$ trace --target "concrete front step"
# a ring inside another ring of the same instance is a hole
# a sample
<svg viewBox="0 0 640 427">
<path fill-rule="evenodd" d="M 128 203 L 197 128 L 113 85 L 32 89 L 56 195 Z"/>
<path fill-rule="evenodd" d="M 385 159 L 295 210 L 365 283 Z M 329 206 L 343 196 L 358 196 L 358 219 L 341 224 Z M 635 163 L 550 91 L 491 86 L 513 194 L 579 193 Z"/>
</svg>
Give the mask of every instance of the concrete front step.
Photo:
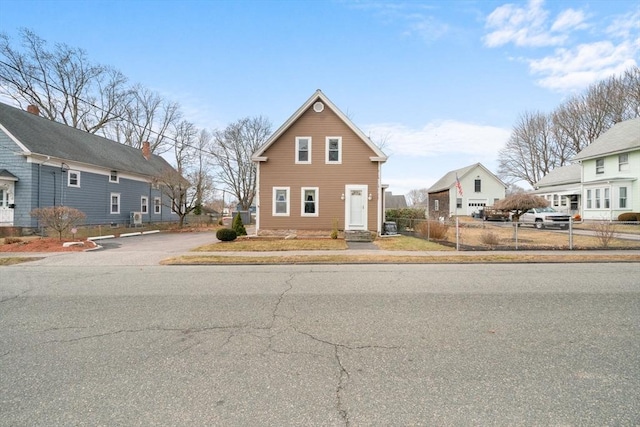
<svg viewBox="0 0 640 427">
<path fill-rule="evenodd" d="M 350 242 L 372 242 L 372 235 L 369 231 L 363 230 L 364 231 L 358 230 L 346 230 L 344 233 L 345 241 Z"/>
</svg>

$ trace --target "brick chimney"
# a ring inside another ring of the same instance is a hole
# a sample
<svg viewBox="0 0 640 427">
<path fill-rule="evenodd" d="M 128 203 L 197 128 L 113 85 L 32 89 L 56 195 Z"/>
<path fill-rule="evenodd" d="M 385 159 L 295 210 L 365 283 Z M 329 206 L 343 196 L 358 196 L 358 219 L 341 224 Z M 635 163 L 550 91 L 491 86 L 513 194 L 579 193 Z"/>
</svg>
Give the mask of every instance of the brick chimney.
<svg viewBox="0 0 640 427">
<path fill-rule="evenodd" d="M 32 104 L 27 106 L 27 112 L 38 116 L 40 115 L 40 111 L 37 105 Z"/>
<path fill-rule="evenodd" d="M 148 160 L 150 159 L 151 155 L 150 147 L 150 143 L 148 141 L 144 141 L 142 144 L 142 153 L 145 159 Z"/>
</svg>

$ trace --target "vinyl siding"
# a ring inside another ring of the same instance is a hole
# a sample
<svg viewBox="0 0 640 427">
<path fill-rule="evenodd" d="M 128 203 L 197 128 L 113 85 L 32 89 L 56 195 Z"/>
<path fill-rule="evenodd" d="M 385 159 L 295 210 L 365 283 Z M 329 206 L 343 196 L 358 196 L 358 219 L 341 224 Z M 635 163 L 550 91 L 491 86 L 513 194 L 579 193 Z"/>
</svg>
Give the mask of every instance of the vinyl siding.
<svg viewBox="0 0 640 427">
<path fill-rule="evenodd" d="M 370 157 L 377 155 L 332 111 L 326 107 L 322 113 L 317 113 L 310 108 L 262 154 L 269 159 L 260 164 L 259 201 L 260 229 L 329 230 L 333 228 L 333 221 L 338 219 L 338 228 L 345 229 L 345 201 L 340 198 L 345 192 L 345 185 L 366 185 L 372 198 L 367 204 L 367 229 L 378 230 L 378 177 L 379 163 L 370 161 Z M 302 187 L 318 187 L 318 217 L 301 217 L 302 204 L 301 191 Z M 290 187 L 290 216 L 273 216 L 273 187 Z M 340 164 L 326 164 L 326 137 L 342 137 L 342 160 Z M 296 136 L 311 136 L 311 164 L 295 164 L 296 152 Z"/>
</svg>

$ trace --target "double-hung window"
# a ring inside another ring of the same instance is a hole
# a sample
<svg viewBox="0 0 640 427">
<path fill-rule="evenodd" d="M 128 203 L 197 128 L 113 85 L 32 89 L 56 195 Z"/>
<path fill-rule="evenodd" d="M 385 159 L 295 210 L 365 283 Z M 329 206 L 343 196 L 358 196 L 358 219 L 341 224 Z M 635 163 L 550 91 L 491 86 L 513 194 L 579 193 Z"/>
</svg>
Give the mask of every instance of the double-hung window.
<svg viewBox="0 0 640 427">
<path fill-rule="evenodd" d="M 289 210 L 290 202 L 290 187 L 273 187 L 273 210 L 272 212 L 273 216 L 289 216 L 290 208 Z"/>
<path fill-rule="evenodd" d="M 437 200 L 434 200 L 434 211 L 439 211 L 439 200 L 435 199 Z"/>
<path fill-rule="evenodd" d="M 474 184 L 474 190 L 476 193 L 480 193 L 481 191 L 481 179 L 475 179 Z"/>
<path fill-rule="evenodd" d="M 601 207 L 601 189 L 597 188 L 596 190 L 595 188 L 595 207 L 596 209 L 600 209 Z"/>
<path fill-rule="evenodd" d="M 603 174 L 604 172 L 604 158 L 599 158 L 601 159 L 596 159 L 596 174 Z"/>
<path fill-rule="evenodd" d="M 629 169 L 629 154 L 627 153 L 623 153 L 618 156 L 619 170 L 620 171 L 628 171 Z"/>
<path fill-rule="evenodd" d="M 301 190 L 301 194 L 302 198 L 301 203 L 301 216 L 318 216 L 318 195 L 319 189 L 316 187 L 303 187 Z"/>
<path fill-rule="evenodd" d="M 144 196 L 141 196 L 141 213 L 146 214 L 148 213 L 148 197 Z"/>
<path fill-rule="evenodd" d="M 619 191 L 619 208 L 623 209 L 627 208 L 627 187 L 620 187 L 618 191 Z"/>
<path fill-rule="evenodd" d="M 155 197 L 154 200 L 154 213 L 157 214 L 161 214 L 161 210 L 162 202 L 160 197 Z"/>
<path fill-rule="evenodd" d="M 587 209 L 591 209 L 592 207 L 592 191 L 591 189 L 587 189 L 586 192 L 586 207 Z"/>
<path fill-rule="evenodd" d="M 110 173 L 109 182 L 114 183 L 118 183 L 119 181 L 118 171 L 112 170 Z"/>
<path fill-rule="evenodd" d="M 71 187 L 80 187 L 80 173 L 79 171 L 69 170 L 67 174 L 68 180 L 68 186 Z"/>
<path fill-rule="evenodd" d="M 311 164 L 312 146 L 312 137 L 296 137 L 296 144 L 295 142 L 296 149 L 296 153 L 295 164 Z"/>
<path fill-rule="evenodd" d="M 111 193 L 110 196 L 110 213 L 113 214 L 119 214 L 120 212 L 120 194 L 118 193 Z"/>
<path fill-rule="evenodd" d="M 341 164 L 342 160 L 342 137 L 326 137 L 326 158 L 325 163 L 330 164 Z"/>
</svg>

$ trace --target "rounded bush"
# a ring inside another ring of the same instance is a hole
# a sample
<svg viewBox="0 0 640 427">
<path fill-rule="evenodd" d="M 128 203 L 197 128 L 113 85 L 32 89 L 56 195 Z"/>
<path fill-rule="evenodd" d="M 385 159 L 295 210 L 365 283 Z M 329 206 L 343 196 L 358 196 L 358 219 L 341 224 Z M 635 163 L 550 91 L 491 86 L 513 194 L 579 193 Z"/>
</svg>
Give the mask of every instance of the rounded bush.
<svg viewBox="0 0 640 427">
<path fill-rule="evenodd" d="M 237 234 L 235 230 L 226 228 L 220 228 L 216 233 L 216 238 L 221 241 L 232 241 L 236 239 L 237 238 Z"/>
<path fill-rule="evenodd" d="M 627 213 L 623 213 L 618 216 L 618 221 L 640 221 L 640 213 L 630 212 L 625 212 Z"/>
</svg>

